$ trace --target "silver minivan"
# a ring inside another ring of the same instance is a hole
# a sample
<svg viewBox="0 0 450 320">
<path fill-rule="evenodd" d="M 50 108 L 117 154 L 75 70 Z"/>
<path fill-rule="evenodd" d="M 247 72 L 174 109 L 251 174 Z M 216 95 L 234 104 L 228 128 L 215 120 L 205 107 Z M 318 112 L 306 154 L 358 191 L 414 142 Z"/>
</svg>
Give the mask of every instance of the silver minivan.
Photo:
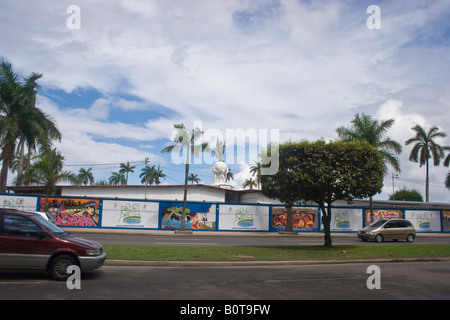
<svg viewBox="0 0 450 320">
<path fill-rule="evenodd" d="M 403 239 L 409 242 L 413 242 L 415 240 L 416 234 L 414 226 L 412 225 L 410 221 L 403 219 L 396 218 L 394 219 L 381 219 L 374 222 L 368 226 L 358 231 L 358 238 L 364 241 L 373 240 L 377 242 L 381 242 L 385 240 L 398 240 Z"/>
</svg>

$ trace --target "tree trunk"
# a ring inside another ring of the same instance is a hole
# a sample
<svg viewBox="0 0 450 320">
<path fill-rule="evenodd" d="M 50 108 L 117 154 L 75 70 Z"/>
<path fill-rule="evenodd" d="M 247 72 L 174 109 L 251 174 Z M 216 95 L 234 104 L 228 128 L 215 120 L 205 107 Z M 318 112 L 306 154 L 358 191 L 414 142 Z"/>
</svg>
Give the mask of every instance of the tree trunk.
<svg viewBox="0 0 450 320">
<path fill-rule="evenodd" d="M 9 168 L 15 148 L 15 144 L 7 144 L 3 150 L 2 153 L 2 167 L 0 175 L 0 193 L 5 193 L 6 191 L 7 185 L 7 181 Z"/>
<path fill-rule="evenodd" d="M 428 204 L 429 200 L 429 162 L 427 158 L 426 163 L 426 201 Z"/>
<path fill-rule="evenodd" d="M 373 200 L 371 195 L 369 198 L 370 217 L 370 221 L 371 223 L 375 222 L 373 220 Z"/>
<path fill-rule="evenodd" d="M 331 219 L 331 204 L 328 204 L 326 211 L 323 203 L 320 205 L 322 213 L 322 223 L 324 227 L 324 246 L 327 247 L 332 247 L 331 228 L 330 229 Z"/>
<path fill-rule="evenodd" d="M 187 147 L 187 158 L 185 168 L 185 179 L 184 190 L 183 203 L 182 214 L 181 218 L 180 231 L 185 231 L 186 221 L 186 212 L 187 194 L 188 182 L 189 168 L 189 164 L 190 152 L 189 151 L 190 147 Z"/>
</svg>

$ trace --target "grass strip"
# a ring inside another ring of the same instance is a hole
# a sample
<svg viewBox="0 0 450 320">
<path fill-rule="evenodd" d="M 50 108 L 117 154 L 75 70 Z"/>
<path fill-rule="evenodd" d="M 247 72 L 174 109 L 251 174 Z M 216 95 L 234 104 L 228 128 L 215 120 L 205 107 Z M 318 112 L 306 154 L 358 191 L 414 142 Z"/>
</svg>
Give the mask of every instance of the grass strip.
<svg viewBox="0 0 450 320">
<path fill-rule="evenodd" d="M 241 261 L 245 260 L 264 261 L 320 260 L 347 260 L 395 258 L 421 258 L 450 257 L 450 246 L 446 245 L 393 245 L 381 246 L 357 245 L 336 245 L 330 248 L 322 246 L 244 247 L 177 247 L 155 246 L 121 245 L 104 245 L 104 249 L 107 254 L 108 259 L 115 260 L 169 261 Z"/>
</svg>

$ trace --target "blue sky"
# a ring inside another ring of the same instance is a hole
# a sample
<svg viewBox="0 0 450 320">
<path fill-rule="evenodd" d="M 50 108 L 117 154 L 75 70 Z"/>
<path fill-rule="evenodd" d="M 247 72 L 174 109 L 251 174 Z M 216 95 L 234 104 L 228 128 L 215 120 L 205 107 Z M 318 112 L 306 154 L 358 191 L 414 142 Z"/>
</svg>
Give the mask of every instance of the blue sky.
<svg viewBox="0 0 450 320">
<path fill-rule="evenodd" d="M 195 121 L 201 121 L 204 130 L 279 130 L 280 141 L 307 139 L 336 139 L 336 127 L 349 124 L 355 113 L 364 112 L 380 120 L 393 118 L 397 121 L 388 136 L 402 143 L 412 136 L 411 127 L 418 123 L 427 128 L 435 125 L 450 134 L 449 102 L 450 98 L 450 2 L 441 0 L 419 1 L 399 1 L 191 0 L 142 1 L 138 0 L 58 1 L 0 0 L 0 56 L 12 62 L 16 70 L 26 75 L 33 71 L 43 73 L 37 105 L 55 119 L 64 137 L 56 146 L 66 158 L 66 168 L 76 172 L 81 165 L 92 168 L 96 179 L 106 179 L 119 168 L 119 163 L 130 161 L 136 165 L 136 172 L 130 176 L 130 184 L 137 183 L 146 156 L 152 164 L 159 164 L 168 177 L 164 183 L 173 184 L 183 183 L 183 166 L 173 164 L 170 157 L 159 152 L 170 143 L 173 125 L 180 122 L 191 128 Z M 400 159 L 402 170 L 394 188 L 413 188 L 424 194 L 425 169 L 408 161 L 410 147 L 404 146 Z M 449 201 L 450 192 L 442 186 L 448 167 L 431 167 L 431 201 Z M 228 163 L 235 176 L 234 186 L 240 189 L 252 163 Z M 380 9 L 381 29 L 367 29 L 367 7 L 376 4 Z M 67 9 L 71 4 L 80 7 L 80 29 L 67 28 Z M 212 182 L 211 164 L 192 166 L 191 172 L 198 174 L 205 185 Z M 385 199 L 392 191 L 391 171 L 386 177 L 384 191 L 378 198 Z M 450 137 L 438 142 L 450 146 Z"/>
</svg>

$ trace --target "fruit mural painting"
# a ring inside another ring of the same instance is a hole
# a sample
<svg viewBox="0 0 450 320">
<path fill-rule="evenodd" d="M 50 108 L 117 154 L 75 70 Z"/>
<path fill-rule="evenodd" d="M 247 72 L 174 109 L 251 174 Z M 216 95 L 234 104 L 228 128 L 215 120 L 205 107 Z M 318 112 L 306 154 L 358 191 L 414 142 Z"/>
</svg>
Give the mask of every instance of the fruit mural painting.
<svg viewBox="0 0 450 320">
<path fill-rule="evenodd" d="M 308 207 L 292 207 L 292 216 L 293 229 L 300 229 L 305 230 L 318 228 L 318 208 Z M 276 230 L 284 230 L 286 222 L 287 216 L 287 209 L 284 207 L 274 207 L 272 210 L 272 227 Z"/>
</svg>

